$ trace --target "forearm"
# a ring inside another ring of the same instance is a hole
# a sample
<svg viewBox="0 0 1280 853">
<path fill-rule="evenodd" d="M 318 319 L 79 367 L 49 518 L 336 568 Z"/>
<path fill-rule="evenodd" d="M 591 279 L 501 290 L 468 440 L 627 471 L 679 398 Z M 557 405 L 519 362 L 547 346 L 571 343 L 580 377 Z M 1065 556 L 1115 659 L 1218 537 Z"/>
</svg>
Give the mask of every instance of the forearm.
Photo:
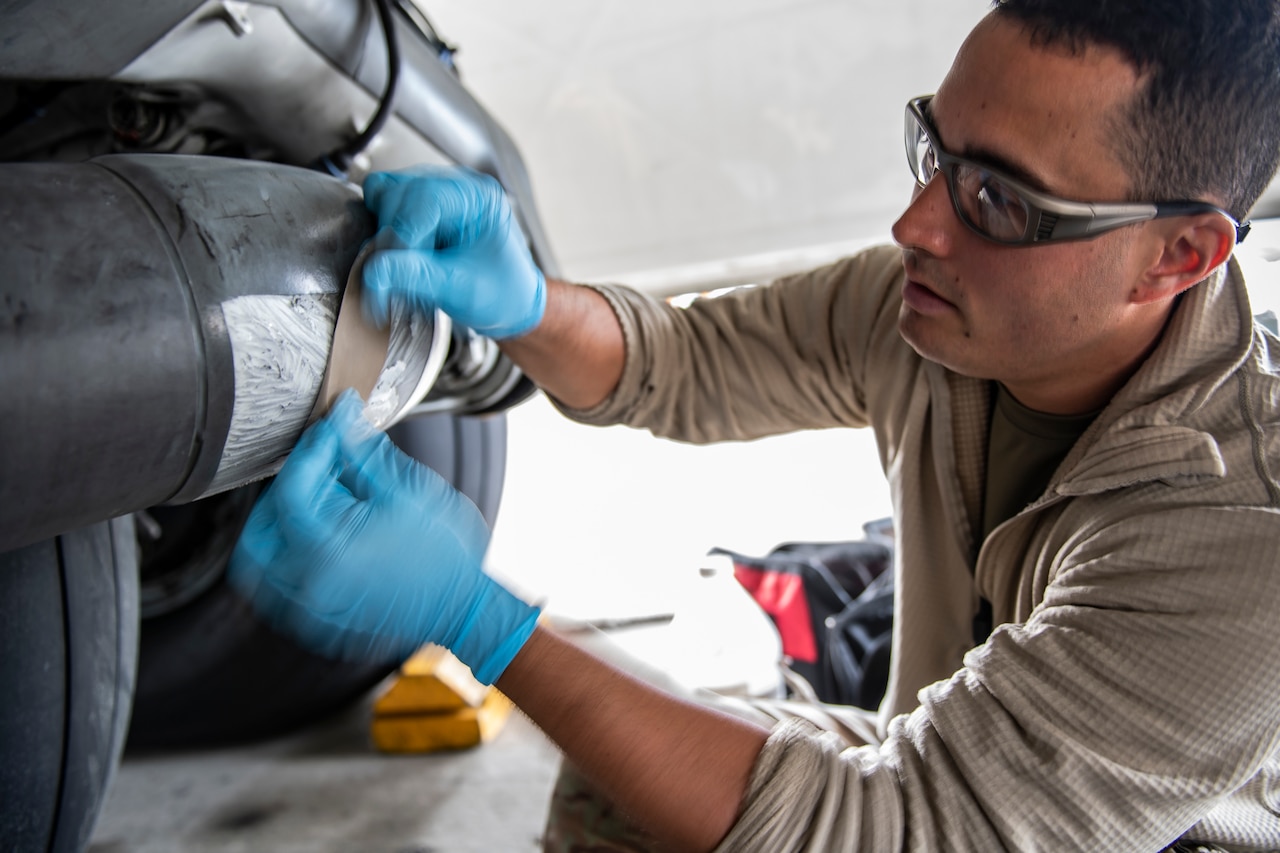
<svg viewBox="0 0 1280 853">
<path fill-rule="evenodd" d="M 754 763 L 769 734 L 764 729 L 666 694 L 615 669 L 548 630 L 539 627 L 499 680 L 498 685 L 564 752 L 572 762 L 642 826 L 681 849 L 711 850 L 736 821 Z"/>
<path fill-rule="evenodd" d="M 604 298 L 592 289 L 548 278 L 545 316 L 537 327 L 527 334 L 500 342 L 500 347 L 534 383 L 566 406 L 577 409 L 588 409 L 603 401 L 615 388 L 621 376 L 625 357 L 625 346 L 621 327 L 612 309 Z"/>
</svg>

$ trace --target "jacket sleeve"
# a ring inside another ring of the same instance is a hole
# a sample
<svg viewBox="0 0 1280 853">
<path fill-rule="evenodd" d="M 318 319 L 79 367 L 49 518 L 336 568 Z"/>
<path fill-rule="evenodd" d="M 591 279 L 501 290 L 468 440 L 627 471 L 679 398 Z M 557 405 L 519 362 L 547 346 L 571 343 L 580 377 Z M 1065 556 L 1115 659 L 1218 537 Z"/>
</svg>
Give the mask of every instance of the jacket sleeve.
<svg viewBox="0 0 1280 853">
<path fill-rule="evenodd" d="M 901 275 L 900 253 L 891 247 L 878 247 L 824 268 L 757 287 L 744 288 L 717 298 L 699 298 L 683 309 L 618 286 L 598 287 L 618 316 L 627 348 L 622 378 L 611 396 L 592 410 L 562 409 L 570 418 L 597 425 L 621 423 L 650 430 L 656 435 L 691 442 L 749 439 L 802 429 L 866 425 L 865 377 L 868 370 L 868 352 L 887 335 L 896 336 L 896 301 Z"/>
<path fill-rule="evenodd" d="M 953 678 L 924 688 L 917 711 L 895 719 L 882 746 L 840 750 L 835 740 L 792 723 L 775 731 L 758 759 L 741 817 L 719 849 L 727 851 L 910 850 L 1160 850 L 1194 827 L 1189 837 L 1241 850 L 1277 849 L 1276 753 L 1280 743 L 1280 646 L 1273 623 L 1280 600 L 1280 565 L 1274 545 L 1274 513 L 1265 508 L 1205 508 L 1146 513 L 1082 534 L 1059 565 L 1041 603 L 1025 623 L 1001 626 Z"/>
</svg>

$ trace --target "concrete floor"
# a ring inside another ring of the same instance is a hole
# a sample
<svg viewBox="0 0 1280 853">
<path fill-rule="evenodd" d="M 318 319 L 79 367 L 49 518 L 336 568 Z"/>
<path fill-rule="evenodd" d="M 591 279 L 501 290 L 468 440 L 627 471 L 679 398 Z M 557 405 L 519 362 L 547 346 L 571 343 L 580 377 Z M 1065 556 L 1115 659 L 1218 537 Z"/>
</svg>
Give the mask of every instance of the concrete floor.
<svg viewBox="0 0 1280 853">
<path fill-rule="evenodd" d="M 90 853 L 211 853 L 353 851 L 372 853 L 487 853 L 536 850 L 558 762 L 557 751 L 526 718 L 514 713 L 496 739 L 474 750 L 416 756 L 386 756 L 373 751 L 368 740 L 369 701 L 328 722 L 279 740 L 243 748 L 149 756 L 127 756 L 118 774 L 89 848 Z"/>
</svg>

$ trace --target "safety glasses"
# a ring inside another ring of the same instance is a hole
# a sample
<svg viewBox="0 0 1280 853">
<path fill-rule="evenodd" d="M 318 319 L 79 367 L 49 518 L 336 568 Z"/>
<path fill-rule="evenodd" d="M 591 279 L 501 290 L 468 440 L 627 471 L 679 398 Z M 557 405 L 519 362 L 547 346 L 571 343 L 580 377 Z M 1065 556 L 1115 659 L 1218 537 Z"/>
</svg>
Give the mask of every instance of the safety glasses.
<svg viewBox="0 0 1280 853">
<path fill-rule="evenodd" d="M 1198 201 L 1147 203 L 1086 203 L 1061 199 L 1042 193 L 992 168 L 945 152 L 938 142 L 937 134 L 926 112 L 932 95 L 908 101 L 905 119 L 905 143 L 909 164 L 918 184 L 924 188 L 936 174 L 943 173 L 955 211 L 964 224 L 979 235 L 1004 245 L 1026 245 L 1054 241 L 1086 239 L 1129 224 L 1167 217 L 1212 213 L 1226 217 L 1237 229 L 1237 241 L 1242 240 L 1249 229 L 1248 222 L 1241 226 L 1225 211 L 1215 205 Z"/>
</svg>

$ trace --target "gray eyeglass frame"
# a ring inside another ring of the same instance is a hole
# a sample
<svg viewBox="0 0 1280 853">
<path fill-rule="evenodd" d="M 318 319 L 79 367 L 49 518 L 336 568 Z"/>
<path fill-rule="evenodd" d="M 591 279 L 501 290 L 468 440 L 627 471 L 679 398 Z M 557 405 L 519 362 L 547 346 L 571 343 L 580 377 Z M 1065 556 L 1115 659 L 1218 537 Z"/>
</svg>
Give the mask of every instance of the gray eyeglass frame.
<svg viewBox="0 0 1280 853">
<path fill-rule="evenodd" d="M 1090 239 L 1127 225 L 1162 218 L 1213 213 L 1223 216 L 1236 228 L 1237 243 L 1243 240 L 1250 229 L 1250 223 L 1238 223 L 1226 210 L 1207 202 L 1192 200 L 1147 203 L 1081 202 L 1058 198 L 1037 190 L 995 168 L 948 153 L 940 145 L 937 132 L 925 111 L 934 95 L 926 95 L 907 101 L 904 136 L 909 164 L 918 186 L 925 187 L 915 167 L 914 144 L 917 126 L 923 130 L 934 155 L 936 165 L 935 174 L 943 173 L 950 199 L 960 221 L 979 236 L 1002 245 L 1023 246 L 1049 242 Z M 956 165 L 963 165 L 991 175 L 1014 191 L 1027 209 L 1028 219 L 1023 233 L 1018 239 L 1006 240 L 985 232 L 965 214 L 957 196 L 954 174 Z"/>
</svg>

